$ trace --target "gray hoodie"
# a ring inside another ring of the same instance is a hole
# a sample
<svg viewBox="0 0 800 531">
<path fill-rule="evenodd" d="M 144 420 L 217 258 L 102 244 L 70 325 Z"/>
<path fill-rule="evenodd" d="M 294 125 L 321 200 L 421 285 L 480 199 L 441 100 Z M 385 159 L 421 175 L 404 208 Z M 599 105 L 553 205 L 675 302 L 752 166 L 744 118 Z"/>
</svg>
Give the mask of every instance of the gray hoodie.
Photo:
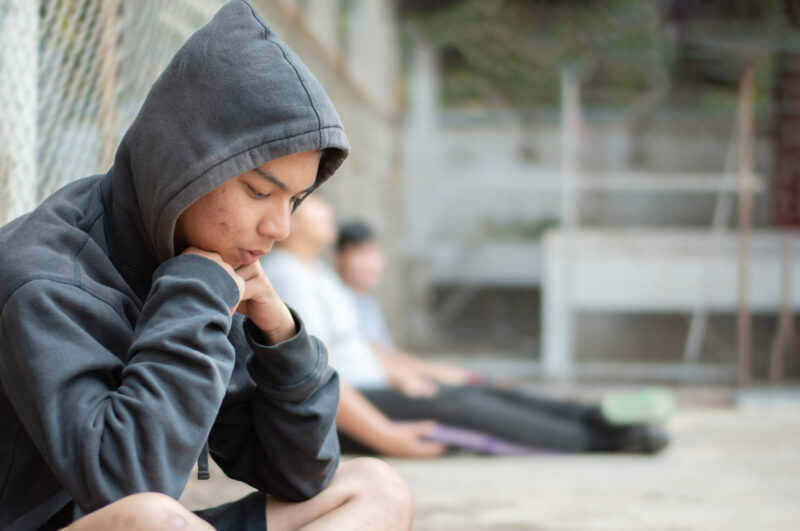
<svg viewBox="0 0 800 531">
<path fill-rule="evenodd" d="M 259 329 L 228 309 L 239 299 L 236 284 L 216 262 L 194 255 L 176 256 L 172 238 L 177 217 L 192 202 L 229 179 L 280 156 L 313 149 L 323 150 L 316 185 L 331 176 L 350 150 L 337 114 L 323 89 L 297 56 L 281 42 L 245 0 L 232 0 L 210 22 L 187 41 L 157 81 L 119 147 L 110 172 L 74 182 L 49 197 L 35 210 L 0 229 L 0 528 L 34 529 L 72 502 L 76 517 L 135 492 L 156 491 L 178 498 L 207 440 L 212 457 L 228 475 L 285 500 L 306 500 L 328 485 L 340 457 L 333 424 L 338 400 L 338 382 L 320 342 L 308 334 L 295 314 L 298 335 L 276 346 L 264 345 Z"/>
</svg>

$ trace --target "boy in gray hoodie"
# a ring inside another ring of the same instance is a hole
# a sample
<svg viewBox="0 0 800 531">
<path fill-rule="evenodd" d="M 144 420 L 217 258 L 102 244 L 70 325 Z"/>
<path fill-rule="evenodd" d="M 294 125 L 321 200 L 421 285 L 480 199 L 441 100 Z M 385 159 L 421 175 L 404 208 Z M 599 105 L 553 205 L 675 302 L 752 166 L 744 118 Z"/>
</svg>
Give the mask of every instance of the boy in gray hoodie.
<svg viewBox="0 0 800 531">
<path fill-rule="evenodd" d="M 373 460 L 355 460 L 340 465 L 334 422 L 338 401 L 338 376 L 328 366 L 324 345 L 306 333 L 302 320 L 279 300 L 257 259 L 288 234 L 288 217 L 301 201 L 333 174 L 350 151 L 347 139 L 326 92 L 294 53 L 274 34 L 246 0 L 232 0 L 181 48 L 154 86 L 121 143 L 109 173 L 76 181 L 52 195 L 33 211 L 0 228 L 0 462 L 0 529 L 42 529 L 209 528 L 265 529 L 291 529 L 311 524 L 338 529 L 409 528 L 413 510 L 407 487 L 389 467 Z M 197 460 L 201 474 L 206 474 L 208 452 L 227 475 L 252 485 L 258 492 L 232 504 L 192 515 L 176 502 Z"/>
</svg>

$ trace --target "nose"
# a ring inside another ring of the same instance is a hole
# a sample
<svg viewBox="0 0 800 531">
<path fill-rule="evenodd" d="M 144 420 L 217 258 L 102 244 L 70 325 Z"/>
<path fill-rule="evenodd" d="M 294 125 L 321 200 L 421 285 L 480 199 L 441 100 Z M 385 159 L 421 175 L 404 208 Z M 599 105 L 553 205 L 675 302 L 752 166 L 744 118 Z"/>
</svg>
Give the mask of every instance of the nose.
<svg viewBox="0 0 800 531">
<path fill-rule="evenodd" d="M 288 237 L 290 230 L 291 203 L 287 202 L 265 213 L 258 225 L 257 230 L 259 234 L 275 241 L 280 241 Z"/>
</svg>

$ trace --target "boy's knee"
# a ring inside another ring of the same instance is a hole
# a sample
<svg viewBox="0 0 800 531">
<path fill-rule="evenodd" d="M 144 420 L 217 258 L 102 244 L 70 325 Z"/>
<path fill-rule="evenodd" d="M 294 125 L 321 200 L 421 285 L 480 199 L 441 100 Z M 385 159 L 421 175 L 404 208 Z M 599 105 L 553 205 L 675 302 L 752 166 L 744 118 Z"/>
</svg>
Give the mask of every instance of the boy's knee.
<svg viewBox="0 0 800 531">
<path fill-rule="evenodd" d="M 362 495 L 382 504 L 385 508 L 387 516 L 396 522 L 401 521 L 408 522 L 408 528 L 414 519 L 415 507 L 412 493 L 404 479 L 389 465 L 380 459 L 372 458 L 358 458 L 343 462 L 340 466 L 340 470 L 355 490 L 355 496 Z"/>
<path fill-rule="evenodd" d="M 164 494 L 148 492 L 131 495 L 117 503 L 124 503 L 123 511 L 134 525 L 130 528 L 160 529 L 169 530 L 178 529 L 182 530 L 210 528 L 211 527 L 172 498 Z"/>
<path fill-rule="evenodd" d="M 118 529 L 123 530 L 146 529 L 170 531 L 175 530 L 185 531 L 198 529 L 212 529 L 208 524 L 185 508 L 178 502 L 169 496 L 158 493 L 147 492 L 130 495 L 115 502 L 73 523 L 68 529 L 78 531 L 97 529 Z"/>
</svg>

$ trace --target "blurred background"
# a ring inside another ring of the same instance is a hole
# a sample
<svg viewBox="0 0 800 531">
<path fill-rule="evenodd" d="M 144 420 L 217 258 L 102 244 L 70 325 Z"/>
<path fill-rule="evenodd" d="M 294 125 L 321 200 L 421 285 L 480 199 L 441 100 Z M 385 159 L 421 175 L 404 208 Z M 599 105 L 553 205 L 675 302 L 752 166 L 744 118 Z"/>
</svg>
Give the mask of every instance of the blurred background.
<svg viewBox="0 0 800 531">
<path fill-rule="evenodd" d="M 374 225 L 390 258 L 388 276 L 381 293 L 398 343 L 430 356 L 464 357 L 481 369 L 554 380 L 597 379 L 724 383 L 795 379 L 800 375 L 792 310 L 800 301 L 795 228 L 800 218 L 800 106 L 800 8 L 789 0 L 253 0 L 276 31 L 301 56 L 331 94 L 351 139 L 354 153 L 323 192 L 336 206 L 341 220 L 362 219 Z M 186 38 L 214 14 L 222 0 L 27 0 L 0 1 L 0 216 L 4 222 L 24 212 L 65 182 L 109 169 L 117 143 L 161 69 Z"/>
<path fill-rule="evenodd" d="M 374 227 L 390 260 L 380 294 L 397 344 L 425 357 L 450 359 L 523 387 L 595 400 L 605 390 L 656 382 L 674 389 L 681 409 L 668 426 L 674 441 L 667 452 L 654 457 L 540 455 L 523 458 L 454 457 L 433 462 L 392 461 L 415 492 L 418 529 L 799 529 L 800 464 L 800 359 L 795 312 L 800 303 L 800 4 L 795 0 L 251 0 L 278 35 L 298 53 L 327 89 L 340 113 L 352 145 L 352 155 L 322 193 L 335 205 L 340 221 L 363 219 Z M 0 223 L 24 213 L 65 182 L 109 170 L 118 143 L 156 77 L 186 38 L 211 18 L 224 0 L 0 0 Z M 247 487 L 220 484 L 213 482 L 191 482 L 181 501 L 200 508 L 238 497 Z"/>
</svg>

